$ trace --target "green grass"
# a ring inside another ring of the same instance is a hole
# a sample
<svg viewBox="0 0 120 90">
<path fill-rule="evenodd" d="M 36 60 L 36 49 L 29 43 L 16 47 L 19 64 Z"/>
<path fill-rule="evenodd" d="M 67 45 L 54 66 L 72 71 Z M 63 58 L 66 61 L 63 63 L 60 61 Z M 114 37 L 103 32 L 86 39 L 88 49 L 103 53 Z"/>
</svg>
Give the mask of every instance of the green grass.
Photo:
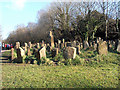
<svg viewBox="0 0 120 90">
<path fill-rule="evenodd" d="M 29 65 L 24 66 L 20 65 L 3 65 L 2 68 L 2 73 L 3 83 L 2 81 L 3 88 L 59 88 L 57 87 L 62 88 L 114 88 L 118 87 L 118 65 L 110 64 L 112 65 L 105 64 L 107 65 L 102 65 L 94 67 L 88 66 L 47 66 Z"/>
<path fill-rule="evenodd" d="M 80 51 L 83 53 L 80 55 L 76 55 L 78 56 L 74 59 L 75 61 L 71 60 L 72 64 L 67 66 L 46 66 L 41 64 L 39 65 L 35 64 L 29 65 L 31 64 L 6 64 L 2 65 L 2 80 L 3 78 L 2 84 L 3 88 L 117 88 L 119 85 L 119 77 L 120 79 L 119 72 L 119 65 L 120 55 L 115 53 L 111 53 L 109 52 L 107 56 L 101 55 L 103 56 L 98 55 L 95 51 L 91 51 L 87 50 L 89 51 Z M 86 60 L 87 59 L 91 62 L 81 62 L 82 60 Z M 83 64 L 74 65 L 74 63 L 79 63 L 79 59 L 80 59 L 80 63 L 82 63 Z M 59 56 L 53 59 L 55 60 L 58 58 L 62 57 L 58 55 Z"/>
</svg>

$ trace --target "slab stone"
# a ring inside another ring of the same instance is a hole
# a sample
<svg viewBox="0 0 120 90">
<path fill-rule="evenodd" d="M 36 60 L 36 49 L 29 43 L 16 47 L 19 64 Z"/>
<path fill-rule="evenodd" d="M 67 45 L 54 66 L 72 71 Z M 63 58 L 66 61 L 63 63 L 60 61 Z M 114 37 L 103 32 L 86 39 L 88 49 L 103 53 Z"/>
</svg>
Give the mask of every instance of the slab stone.
<svg viewBox="0 0 120 90">
<path fill-rule="evenodd" d="M 15 62 L 19 63 L 23 63 L 23 57 L 25 54 L 25 52 L 20 46 L 17 50 L 16 48 L 17 52 L 17 61 Z"/>
<path fill-rule="evenodd" d="M 39 57 L 40 60 L 42 57 L 46 58 L 46 50 L 45 46 L 43 47 L 39 50 L 40 59 Z"/>
<path fill-rule="evenodd" d="M 107 43 L 106 41 L 101 41 L 98 43 L 97 50 L 100 55 L 107 55 L 108 52 Z"/>
<path fill-rule="evenodd" d="M 29 44 L 30 50 L 32 47 L 32 45 L 30 41 Z"/>
<path fill-rule="evenodd" d="M 66 59 L 74 59 L 76 56 L 76 48 L 72 47 L 66 47 L 63 51 L 63 57 Z"/>
</svg>

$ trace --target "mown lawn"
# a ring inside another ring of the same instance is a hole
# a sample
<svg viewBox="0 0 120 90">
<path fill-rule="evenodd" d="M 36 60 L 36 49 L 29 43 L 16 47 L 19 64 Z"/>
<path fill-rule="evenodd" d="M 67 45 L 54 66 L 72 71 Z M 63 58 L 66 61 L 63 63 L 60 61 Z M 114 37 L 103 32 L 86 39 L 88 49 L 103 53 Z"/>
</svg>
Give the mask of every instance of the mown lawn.
<svg viewBox="0 0 120 90">
<path fill-rule="evenodd" d="M 103 62 L 95 64 L 90 64 L 92 65 L 87 64 L 83 65 L 79 65 L 57 66 L 48 66 L 33 64 L 35 65 L 25 64 L 3 64 L 2 67 L 2 88 L 118 88 L 119 86 L 119 77 L 120 79 L 119 72 L 119 65 L 118 61 L 120 58 L 119 54 L 109 53 L 108 56 L 104 57 L 101 57 L 108 61 L 106 62 L 108 63 Z M 90 55 L 86 54 L 84 54 L 85 56 L 82 55 L 81 58 L 88 57 L 90 57 Z M 92 55 L 91 57 L 93 57 Z"/>
<path fill-rule="evenodd" d="M 118 66 L 113 64 L 109 65 L 108 64 L 104 65 L 100 65 L 92 67 L 90 66 L 47 66 L 29 65 L 25 65 L 27 66 L 21 65 L 12 65 L 14 64 L 8 65 L 6 64 L 2 66 L 2 80 L 3 78 L 2 84 L 3 88 L 59 88 L 57 87 L 64 88 L 117 88 L 118 86 L 118 80 L 119 82 L 118 75 Z"/>
</svg>

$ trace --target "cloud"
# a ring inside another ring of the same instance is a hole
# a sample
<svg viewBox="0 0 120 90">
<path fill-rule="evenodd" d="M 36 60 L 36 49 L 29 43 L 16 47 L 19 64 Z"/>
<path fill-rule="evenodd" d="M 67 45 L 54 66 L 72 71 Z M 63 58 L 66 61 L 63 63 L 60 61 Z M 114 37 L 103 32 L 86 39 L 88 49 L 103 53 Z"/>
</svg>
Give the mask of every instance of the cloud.
<svg viewBox="0 0 120 90">
<path fill-rule="evenodd" d="M 26 0 L 11 0 L 12 2 L 12 7 L 13 9 L 17 9 L 22 10 L 24 7 Z"/>
</svg>

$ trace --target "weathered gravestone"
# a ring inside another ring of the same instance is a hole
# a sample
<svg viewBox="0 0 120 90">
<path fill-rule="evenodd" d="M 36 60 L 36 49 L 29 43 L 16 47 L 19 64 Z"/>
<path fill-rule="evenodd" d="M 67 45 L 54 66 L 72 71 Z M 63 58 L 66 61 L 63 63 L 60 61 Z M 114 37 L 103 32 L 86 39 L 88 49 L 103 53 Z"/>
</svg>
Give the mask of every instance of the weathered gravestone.
<svg viewBox="0 0 120 90">
<path fill-rule="evenodd" d="M 89 43 L 86 41 L 84 41 L 83 49 L 84 48 L 85 49 L 89 48 Z"/>
<path fill-rule="evenodd" d="M 27 50 L 27 46 L 28 46 L 26 42 L 25 44 L 25 53 Z"/>
<path fill-rule="evenodd" d="M 51 41 L 51 45 L 52 49 L 54 46 L 54 38 L 51 30 L 50 32 Z"/>
<path fill-rule="evenodd" d="M 72 47 L 76 47 L 76 41 L 73 41 L 72 43 Z"/>
<path fill-rule="evenodd" d="M 49 44 L 48 43 L 46 49 L 49 53 L 51 50 L 51 48 Z"/>
<path fill-rule="evenodd" d="M 23 57 L 25 54 L 25 52 L 20 46 L 17 50 L 16 48 L 17 52 L 17 60 L 14 62 L 19 63 L 23 63 Z"/>
<path fill-rule="evenodd" d="M 60 48 L 61 40 L 58 40 L 58 47 L 60 50 L 61 46 Z"/>
<path fill-rule="evenodd" d="M 42 39 L 41 47 L 44 47 L 45 45 L 44 41 Z"/>
<path fill-rule="evenodd" d="M 76 48 L 72 47 L 66 47 L 63 51 L 63 57 L 66 59 L 74 59 L 76 56 Z"/>
<path fill-rule="evenodd" d="M 30 56 L 31 54 L 30 47 L 27 47 L 27 56 Z"/>
<path fill-rule="evenodd" d="M 32 45 L 31 42 L 29 42 L 29 46 L 31 49 Z"/>
<path fill-rule="evenodd" d="M 71 42 L 67 42 L 66 45 L 66 47 L 71 47 L 72 46 Z"/>
<path fill-rule="evenodd" d="M 43 58 L 42 57 L 46 58 L 46 50 L 45 46 L 43 47 L 39 50 L 39 59 Z"/>
<path fill-rule="evenodd" d="M 53 48 L 52 51 L 52 58 L 56 56 L 58 53 L 58 48 Z"/>
<path fill-rule="evenodd" d="M 40 47 L 39 43 L 37 43 L 37 49 L 41 48 Z"/>
<path fill-rule="evenodd" d="M 15 60 L 14 59 L 14 48 L 11 48 L 11 61 Z"/>
<path fill-rule="evenodd" d="M 20 46 L 20 42 L 16 42 L 16 48 L 17 50 Z"/>
<path fill-rule="evenodd" d="M 97 52 L 101 55 L 107 55 L 108 52 L 107 43 L 106 41 L 100 41 L 98 44 L 97 48 Z"/>
<path fill-rule="evenodd" d="M 81 54 L 80 49 L 80 45 L 78 45 L 74 48 L 76 48 L 76 52 L 79 56 L 80 52 Z"/>
<path fill-rule="evenodd" d="M 117 51 L 120 52 L 120 40 L 119 40 L 117 48 Z"/>
</svg>

